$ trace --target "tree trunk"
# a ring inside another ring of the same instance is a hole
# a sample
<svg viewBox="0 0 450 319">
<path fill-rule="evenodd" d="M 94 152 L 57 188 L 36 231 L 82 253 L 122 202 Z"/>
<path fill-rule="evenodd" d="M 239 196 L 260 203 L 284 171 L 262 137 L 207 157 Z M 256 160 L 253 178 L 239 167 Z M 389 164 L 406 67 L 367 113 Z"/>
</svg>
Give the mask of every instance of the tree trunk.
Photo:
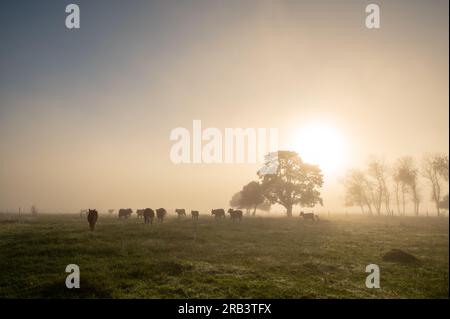
<svg viewBox="0 0 450 319">
<path fill-rule="evenodd" d="M 292 205 L 289 205 L 286 207 L 287 211 L 287 217 L 292 217 Z"/>
<path fill-rule="evenodd" d="M 399 192 L 399 185 L 397 182 L 396 187 L 396 196 L 397 212 L 399 216 L 400 214 L 400 207 Z"/>
<path fill-rule="evenodd" d="M 405 190 L 403 184 L 402 187 L 402 215 L 405 216 Z"/>
<path fill-rule="evenodd" d="M 256 213 L 257 205 L 255 205 L 254 208 L 252 215 L 252 216 L 256 216 Z"/>
</svg>

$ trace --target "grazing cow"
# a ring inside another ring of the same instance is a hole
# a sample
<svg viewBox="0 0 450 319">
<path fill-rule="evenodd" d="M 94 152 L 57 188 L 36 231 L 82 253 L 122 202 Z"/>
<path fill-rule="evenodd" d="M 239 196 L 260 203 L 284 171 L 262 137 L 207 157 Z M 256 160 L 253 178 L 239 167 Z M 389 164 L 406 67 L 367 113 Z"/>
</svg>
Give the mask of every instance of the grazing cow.
<svg viewBox="0 0 450 319">
<path fill-rule="evenodd" d="M 137 212 L 137 216 L 138 220 L 139 218 L 143 218 L 144 217 L 144 213 L 145 209 L 137 209 L 136 214 Z"/>
<path fill-rule="evenodd" d="M 131 216 L 132 212 L 133 212 L 132 209 L 128 208 L 129 209 L 120 209 L 119 212 L 118 217 L 120 218 L 124 217 L 122 218 L 127 218 Z"/>
<path fill-rule="evenodd" d="M 221 220 L 219 219 L 225 218 L 225 210 L 223 209 L 212 209 L 211 211 L 211 215 L 214 215 L 216 219 Z"/>
<path fill-rule="evenodd" d="M 160 208 L 156 210 L 157 218 L 157 219 L 159 223 L 162 223 L 167 213 L 167 212 L 164 208 Z"/>
<path fill-rule="evenodd" d="M 155 216 L 155 213 L 153 209 L 147 208 L 143 211 L 144 223 L 147 224 L 149 223 L 152 224 Z"/>
<path fill-rule="evenodd" d="M 231 220 L 234 221 L 238 220 L 240 221 L 242 220 L 243 212 L 240 210 L 235 210 L 231 208 L 228 211 L 228 212 L 230 215 Z"/>
<path fill-rule="evenodd" d="M 110 215 L 114 213 L 114 209 L 108 209 L 108 212 Z"/>
<path fill-rule="evenodd" d="M 319 219 L 319 217 L 315 215 L 313 214 L 315 213 L 305 213 L 302 211 L 301 210 L 300 217 L 302 217 L 306 220 L 310 220 L 314 221 Z"/>
<path fill-rule="evenodd" d="M 192 209 L 191 214 L 193 220 L 198 220 L 199 215 L 199 211 L 195 211 L 193 210 Z"/>
<path fill-rule="evenodd" d="M 179 218 L 184 217 L 186 217 L 186 214 L 185 209 L 175 209 L 175 211 L 178 215 Z"/>
<path fill-rule="evenodd" d="M 94 231 L 96 223 L 98 218 L 98 214 L 97 210 L 94 209 L 94 210 L 89 209 L 88 211 L 87 218 L 89 225 L 91 231 Z"/>
</svg>

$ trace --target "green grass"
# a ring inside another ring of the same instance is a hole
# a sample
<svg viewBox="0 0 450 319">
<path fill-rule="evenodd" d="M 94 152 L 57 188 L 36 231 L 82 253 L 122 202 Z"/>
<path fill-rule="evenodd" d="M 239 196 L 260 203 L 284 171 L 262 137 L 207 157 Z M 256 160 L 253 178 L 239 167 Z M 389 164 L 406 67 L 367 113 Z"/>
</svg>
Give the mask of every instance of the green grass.
<svg viewBox="0 0 450 319">
<path fill-rule="evenodd" d="M 293 218 L 246 218 L 240 223 L 232 223 L 228 220 L 218 223 L 208 216 L 201 216 L 197 226 L 189 219 L 168 218 L 164 224 L 150 226 L 135 218 L 124 220 L 101 215 L 95 232 L 89 232 L 86 220 L 74 215 L 43 215 L 36 218 L 24 217 L 19 221 L 10 215 L 0 215 L 0 297 L 5 298 L 245 298 L 448 298 L 448 258 L 449 250 L 447 218 L 379 217 L 347 217 L 324 219 L 315 223 Z M 421 264 L 407 265 L 384 262 L 381 255 L 393 248 L 405 250 L 420 259 Z M 369 289 L 365 287 L 365 266 L 371 263 L 379 264 L 381 272 L 381 289 Z M 81 288 L 68 290 L 65 286 L 65 267 L 69 264 L 79 264 L 81 275 Z"/>
</svg>

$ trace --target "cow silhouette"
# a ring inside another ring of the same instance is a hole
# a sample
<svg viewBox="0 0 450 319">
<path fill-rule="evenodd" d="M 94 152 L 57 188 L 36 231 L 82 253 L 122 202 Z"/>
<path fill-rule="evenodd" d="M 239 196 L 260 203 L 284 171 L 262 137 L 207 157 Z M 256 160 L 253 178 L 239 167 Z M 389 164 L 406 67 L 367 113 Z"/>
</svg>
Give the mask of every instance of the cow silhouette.
<svg viewBox="0 0 450 319">
<path fill-rule="evenodd" d="M 95 226 L 98 219 L 98 214 L 97 210 L 94 209 L 94 210 L 89 209 L 87 214 L 87 218 L 91 232 L 95 230 Z"/>
<path fill-rule="evenodd" d="M 167 211 L 163 208 L 159 208 L 156 210 L 157 218 L 158 223 L 162 223 L 167 213 Z"/>
<path fill-rule="evenodd" d="M 213 215 L 217 220 L 221 220 L 221 219 L 225 218 L 225 210 L 223 209 L 212 209 L 211 211 L 211 215 Z"/>
<path fill-rule="evenodd" d="M 143 211 L 144 223 L 147 224 L 149 223 L 152 224 L 155 216 L 155 213 L 153 209 L 147 208 L 144 210 Z"/>
<path fill-rule="evenodd" d="M 133 211 L 131 211 L 133 210 L 129 208 L 127 209 L 120 209 L 118 215 L 119 218 L 126 218 L 130 217 Z"/>
<path fill-rule="evenodd" d="M 137 209 L 136 213 L 137 215 L 138 220 L 139 218 L 143 218 L 144 217 L 144 213 L 145 209 Z"/>
<path fill-rule="evenodd" d="M 231 208 L 228 211 L 229 214 L 232 221 L 240 221 L 242 220 L 243 212 L 240 210 L 235 210 Z"/>
<path fill-rule="evenodd" d="M 175 209 L 175 211 L 178 215 L 179 218 L 184 217 L 186 217 L 186 214 L 185 209 Z"/>
<path fill-rule="evenodd" d="M 316 215 L 313 213 L 305 213 L 302 211 L 301 210 L 300 217 L 302 217 L 306 220 L 310 220 L 315 221 L 319 219 L 318 215 Z"/>
<path fill-rule="evenodd" d="M 199 211 L 192 210 L 191 213 L 192 219 L 194 220 L 198 220 L 199 215 Z"/>
</svg>

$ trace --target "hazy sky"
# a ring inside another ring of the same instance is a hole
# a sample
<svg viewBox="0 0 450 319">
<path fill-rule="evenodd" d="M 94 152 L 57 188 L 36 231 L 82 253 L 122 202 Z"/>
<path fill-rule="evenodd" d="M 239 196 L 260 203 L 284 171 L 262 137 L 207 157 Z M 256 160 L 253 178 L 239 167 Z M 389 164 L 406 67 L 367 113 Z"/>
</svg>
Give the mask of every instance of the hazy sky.
<svg viewBox="0 0 450 319">
<path fill-rule="evenodd" d="M 421 156 L 428 152 L 448 152 L 449 137 L 448 60 L 448 0 L 344 1 L 187 0 L 171 1 L 22 1 L 3 1 L 0 13 L 0 209 L 28 208 L 34 203 L 44 211 L 77 211 L 81 208 L 157 207 L 199 209 L 226 206 L 231 196 L 247 182 L 256 178 L 257 164 L 173 164 L 170 160 L 170 131 L 178 126 L 192 130 L 192 121 L 199 118 L 205 128 L 272 127 L 279 128 L 280 148 L 296 150 L 298 131 L 305 127 L 319 125 L 330 128 L 339 135 L 345 149 L 339 167 L 326 174 L 323 196 L 326 209 L 341 209 L 343 192 L 338 180 L 348 167 L 362 166 L 370 154 L 377 154 L 390 162 L 403 155 Z M 65 5 L 76 2 L 81 8 L 81 29 L 68 31 L 65 26 Z M 365 27 L 365 6 L 373 1 L 381 7 L 381 28 L 373 31 Z M 429 198 L 428 189 L 423 185 L 423 197 Z M 335 157 L 336 149 L 331 149 L 328 159 Z"/>
</svg>

